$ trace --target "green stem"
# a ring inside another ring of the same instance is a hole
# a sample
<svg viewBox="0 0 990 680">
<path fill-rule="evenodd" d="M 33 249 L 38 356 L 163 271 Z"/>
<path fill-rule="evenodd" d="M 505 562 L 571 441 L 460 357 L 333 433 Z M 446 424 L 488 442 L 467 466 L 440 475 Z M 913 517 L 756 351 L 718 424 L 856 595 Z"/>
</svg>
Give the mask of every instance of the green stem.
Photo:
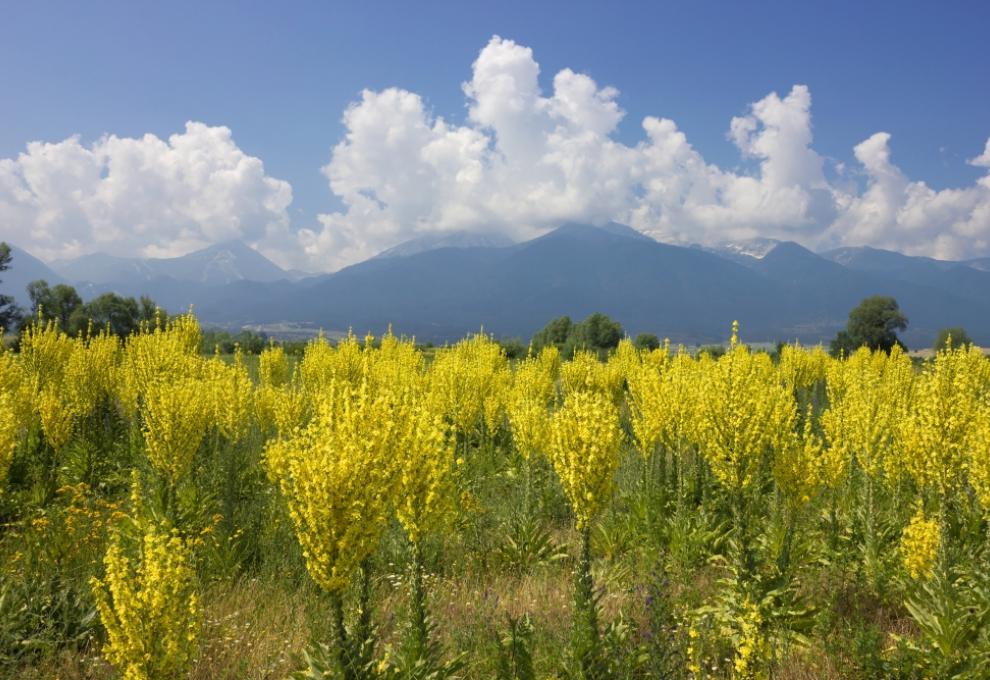
<svg viewBox="0 0 990 680">
<path fill-rule="evenodd" d="M 334 646 L 336 651 L 337 659 L 344 680 L 357 680 L 352 665 L 352 655 L 344 620 L 343 601 L 340 592 L 333 592 L 330 597 L 331 609 L 331 620 L 336 644 Z"/>
<path fill-rule="evenodd" d="M 428 649 L 429 641 L 428 618 L 425 591 L 423 581 L 423 564 L 421 548 L 418 542 L 414 542 L 412 547 L 413 559 L 412 602 L 413 643 L 420 654 L 424 657 Z"/>
<path fill-rule="evenodd" d="M 586 526 L 581 529 L 582 548 L 578 568 L 576 572 L 575 587 L 574 637 L 572 642 L 574 654 L 581 668 L 582 678 L 599 678 L 600 654 L 600 637 L 593 579 L 591 571 L 591 550 L 590 527 Z"/>
<path fill-rule="evenodd" d="M 358 619 L 354 632 L 360 665 L 363 667 L 370 663 L 374 648 L 372 636 L 371 601 L 371 558 L 365 558 L 361 563 L 361 586 Z"/>
</svg>

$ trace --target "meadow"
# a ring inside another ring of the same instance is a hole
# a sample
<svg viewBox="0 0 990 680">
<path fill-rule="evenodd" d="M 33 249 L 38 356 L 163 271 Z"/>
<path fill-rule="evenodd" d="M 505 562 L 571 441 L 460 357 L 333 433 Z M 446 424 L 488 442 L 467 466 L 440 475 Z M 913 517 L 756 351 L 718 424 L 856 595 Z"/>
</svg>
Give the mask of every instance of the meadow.
<svg viewBox="0 0 990 680">
<path fill-rule="evenodd" d="M 363 678 L 984 678 L 990 659 L 990 363 L 976 348 L 947 348 L 919 364 L 895 347 L 890 354 L 862 349 L 842 359 L 794 344 L 772 354 L 746 346 L 735 327 L 725 353 L 690 353 L 667 345 L 647 352 L 624 340 L 606 356 L 580 351 L 566 359 L 552 346 L 511 362 L 497 343 L 480 333 L 425 355 L 413 343 L 393 336 L 311 341 L 298 359 L 274 344 L 257 357 L 201 355 L 201 329 L 192 314 L 150 323 L 126 339 L 97 331 L 70 338 L 53 323 L 36 322 L 24 331 L 17 349 L 0 352 L 0 676 L 15 678 L 104 679 Z"/>
</svg>

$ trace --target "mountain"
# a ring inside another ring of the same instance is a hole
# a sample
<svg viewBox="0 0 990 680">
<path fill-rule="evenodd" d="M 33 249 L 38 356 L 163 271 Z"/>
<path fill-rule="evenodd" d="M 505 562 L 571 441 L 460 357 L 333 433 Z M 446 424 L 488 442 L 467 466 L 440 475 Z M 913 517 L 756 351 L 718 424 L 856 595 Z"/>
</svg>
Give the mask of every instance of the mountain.
<svg viewBox="0 0 990 680">
<path fill-rule="evenodd" d="M 798 340 L 808 343 L 828 341 L 845 325 L 849 311 L 868 295 L 893 295 L 911 322 L 903 337 L 909 346 L 929 346 L 941 327 L 963 326 L 978 344 L 990 344 L 990 274 L 973 263 L 937 261 L 870 249 L 845 249 L 818 254 L 790 241 L 757 240 L 714 248 L 684 247 L 660 243 L 622 225 L 567 224 L 539 238 L 516 244 L 468 233 L 414 241 L 332 274 L 294 279 L 243 244 L 222 244 L 182 258 L 156 260 L 92 257 L 59 265 L 63 274 L 102 276 L 105 283 L 85 285 L 84 297 L 108 288 L 130 295 L 147 294 L 171 311 L 194 306 L 202 322 L 234 328 L 323 329 L 329 332 L 383 332 L 391 323 L 397 332 L 436 342 L 452 340 L 482 328 L 497 335 L 528 338 L 552 318 L 566 314 L 577 320 L 599 310 L 621 322 L 628 333 L 650 332 L 689 344 L 724 340 L 734 319 L 741 321 L 743 337 L 753 341 Z"/>
<path fill-rule="evenodd" d="M 64 279 L 43 262 L 29 253 L 9 243 L 12 257 L 9 269 L 0 274 L 0 293 L 13 296 L 18 304 L 25 309 L 30 305 L 26 290 L 29 283 L 36 280 L 43 279 L 52 285 L 65 282 Z"/>
<path fill-rule="evenodd" d="M 71 260 L 55 262 L 51 265 L 65 278 L 72 281 L 89 283 L 96 286 L 117 285 L 132 286 L 162 278 L 207 285 L 222 285 L 241 280 L 247 280 L 267 282 L 290 278 L 290 275 L 255 250 L 239 240 L 214 245 L 176 258 L 122 258 L 99 253 L 82 256 Z"/>
<path fill-rule="evenodd" d="M 990 272 L 990 257 L 986 258 L 981 258 L 969 260 L 965 261 L 964 264 L 977 270 Z"/>
<path fill-rule="evenodd" d="M 424 235 L 402 243 L 379 253 L 376 258 L 404 257 L 441 248 L 505 247 L 513 244 L 512 240 L 495 232 L 484 233 L 461 231 L 454 231 L 445 233 Z"/>
<path fill-rule="evenodd" d="M 821 253 L 823 257 L 854 271 L 870 273 L 888 279 L 921 285 L 976 302 L 985 301 L 990 290 L 990 271 L 982 265 L 990 264 L 990 260 L 977 260 L 966 262 L 945 261 L 924 257 L 907 256 L 896 252 L 866 247 L 847 247 Z"/>
<path fill-rule="evenodd" d="M 677 342 L 700 343 L 724 340 L 733 319 L 741 320 L 744 337 L 754 340 L 829 341 L 845 324 L 849 311 L 865 297 L 877 294 L 894 295 L 912 322 L 903 337 L 911 346 L 927 346 L 941 327 L 962 324 L 978 342 L 990 343 L 990 280 L 979 283 L 982 293 L 954 290 L 880 272 L 852 268 L 790 242 L 766 242 L 758 258 L 735 249 L 720 252 L 663 244 L 616 225 L 604 229 L 571 223 L 537 239 L 509 246 L 439 247 L 410 254 L 375 258 L 334 273 L 300 282 L 270 285 L 243 281 L 213 290 L 213 297 L 196 303 L 202 317 L 224 324 L 310 324 L 332 331 L 381 332 L 391 323 L 400 332 L 435 341 L 451 340 L 482 327 L 498 335 L 528 338 L 552 318 L 565 314 L 578 319 L 599 310 L 620 321 L 630 334 L 648 330 Z"/>
<path fill-rule="evenodd" d="M 566 225 L 544 236 L 518 245 L 497 247 L 439 248 L 403 257 L 376 258 L 272 295 L 266 287 L 246 283 L 229 287 L 227 297 L 196 307 L 204 314 L 230 324 L 253 322 L 315 322 L 330 330 L 381 331 L 391 322 L 397 330 L 428 340 L 444 340 L 484 327 L 498 334 L 528 336 L 553 317 L 566 314 L 579 318 L 600 310 L 622 320 L 628 331 L 659 330 L 667 319 L 674 340 L 702 337 L 712 341 L 726 334 L 745 290 L 769 297 L 773 287 L 743 267 L 704 252 L 661 244 L 643 236 L 580 225 Z M 708 301 L 702 308 L 695 304 L 699 296 Z"/>
<path fill-rule="evenodd" d="M 775 239 L 765 238 L 754 238 L 742 241 L 726 242 L 717 246 L 703 246 L 697 245 L 693 246 L 742 264 L 749 266 L 754 259 L 762 259 L 781 242 Z"/>
</svg>

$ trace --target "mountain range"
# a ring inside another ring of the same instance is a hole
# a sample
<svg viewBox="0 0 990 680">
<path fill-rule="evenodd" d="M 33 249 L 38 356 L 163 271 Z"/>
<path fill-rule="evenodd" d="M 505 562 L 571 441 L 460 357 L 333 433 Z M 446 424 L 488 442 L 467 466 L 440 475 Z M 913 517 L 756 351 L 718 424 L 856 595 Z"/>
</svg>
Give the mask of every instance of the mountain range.
<svg viewBox="0 0 990 680">
<path fill-rule="evenodd" d="M 438 343 L 482 328 L 497 335 L 527 338 L 552 318 L 566 314 L 577 320 L 599 310 L 621 322 L 628 333 L 651 332 L 676 342 L 701 343 L 724 340 L 734 319 L 740 319 L 743 337 L 752 341 L 797 340 L 807 343 L 827 341 L 844 325 L 849 311 L 865 296 L 880 294 L 894 296 L 911 322 L 903 337 L 910 347 L 928 347 L 941 327 L 962 325 L 976 342 L 990 345 L 990 260 L 949 262 L 862 247 L 815 253 L 795 243 L 761 239 L 714 248 L 676 246 L 657 242 L 625 226 L 567 224 L 539 238 L 516 244 L 497 236 L 460 233 L 415 240 L 332 274 L 303 277 L 297 272 L 286 272 L 243 243 L 224 243 L 174 259 L 144 259 L 91 255 L 47 265 L 16 248 L 11 269 L 1 275 L 0 290 L 23 297 L 24 285 L 37 278 L 73 283 L 85 298 L 107 291 L 128 295 L 146 294 L 171 311 L 193 306 L 203 323 L 229 327 L 325 329 L 331 331 L 382 332 L 390 323 L 399 332 Z"/>
</svg>

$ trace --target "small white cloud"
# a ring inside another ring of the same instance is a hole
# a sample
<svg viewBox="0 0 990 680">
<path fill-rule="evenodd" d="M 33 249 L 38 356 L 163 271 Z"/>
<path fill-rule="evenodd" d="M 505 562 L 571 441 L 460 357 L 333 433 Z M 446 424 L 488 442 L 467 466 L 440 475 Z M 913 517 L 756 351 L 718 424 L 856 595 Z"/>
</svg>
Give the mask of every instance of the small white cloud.
<svg viewBox="0 0 990 680">
<path fill-rule="evenodd" d="M 982 154 L 967 161 L 970 165 L 979 167 L 990 168 L 990 138 L 988 138 L 984 150 Z"/>
</svg>

